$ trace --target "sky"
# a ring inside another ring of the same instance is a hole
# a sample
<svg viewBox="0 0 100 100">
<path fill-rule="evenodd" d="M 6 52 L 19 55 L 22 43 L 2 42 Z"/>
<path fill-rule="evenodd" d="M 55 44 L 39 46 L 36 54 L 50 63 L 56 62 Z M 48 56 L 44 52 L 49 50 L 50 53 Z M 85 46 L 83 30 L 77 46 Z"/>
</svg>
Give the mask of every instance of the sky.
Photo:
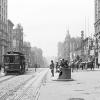
<svg viewBox="0 0 100 100">
<path fill-rule="evenodd" d="M 19 23 L 23 26 L 24 32 L 24 40 L 30 42 L 32 47 L 36 46 L 37 47 L 41 48 L 43 51 L 43 55 L 46 56 L 57 56 L 57 45 L 59 41 L 63 42 L 67 33 L 67 31 L 68 29 L 71 36 L 71 37 L 75 37 L 80 36 L 81 32 L 81 30 L 84 30 L 85 32 L 85 36 L 93 35 L 94 33 L 94 0 L 8 0 L 8 17 L 15 25 Z"/>
</svg>

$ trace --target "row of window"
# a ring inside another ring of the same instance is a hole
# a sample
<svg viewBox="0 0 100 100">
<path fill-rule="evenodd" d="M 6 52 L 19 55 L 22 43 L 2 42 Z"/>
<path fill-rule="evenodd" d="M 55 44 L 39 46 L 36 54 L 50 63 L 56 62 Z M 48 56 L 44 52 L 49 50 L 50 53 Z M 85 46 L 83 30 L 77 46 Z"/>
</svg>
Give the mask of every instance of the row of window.
<svg viewBox="0 0 100 100">
<path fill-rule="evenodd" d="M 4 7 L 7 3 L 7 0 L 0 0 L 0 5 L 4 5 Z"/>
<path fill-rule="evenodd" d="M 96 20 L 100 19 L 100 0 L 95 0 L 95 20 L 98 21 Z"/>
<path fill-rule="evenodd" d="M 0 13 L 0 20 L 4 22 L 5 24 L 7 22 L 7 18 L 2 16 L 1 15 Z"/>
<path fill-rule="evenodd" d="M 7 26 L 4 25 L 0 23 L 0 30 L 4 30 L 2 31 L 7 32 Z"/>
<path fill-rule="evenodd" d="M 7 16 L 7 5 L 5 1 L 4 3 L 0 5 L 0 20 L 3 20 L 1 21 L 6 22 Z"/>
</svg>

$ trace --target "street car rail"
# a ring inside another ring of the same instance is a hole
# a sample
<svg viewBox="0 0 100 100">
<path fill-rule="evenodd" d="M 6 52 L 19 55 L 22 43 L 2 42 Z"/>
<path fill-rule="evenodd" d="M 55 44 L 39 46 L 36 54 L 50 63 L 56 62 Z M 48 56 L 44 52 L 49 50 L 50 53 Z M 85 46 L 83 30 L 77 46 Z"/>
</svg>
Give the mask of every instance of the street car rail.
<svg viewBox="0 0 100 100">
<path fill-rule="evenodd" d="M 33 75 L 25 81 L 20 84 L 14 88 L 10 90 L 9 90 L 4 94 L 0 96 L 0 100 L 11 100 L 11 99 L 7 99 L 11 96 L 15 94 L 14 93 L 18 91 L 19 89 L 23 87 L 36 76 L 34 75 Z M 38 72 L 38 73 L 39 74 L 41 71 Z M 36 80 L 35 78 L 34 82 Z M 12 99 L 12 100 L 13 100 L 14 99 Z"/>
<path fill-rule="evenodd" d="M 0 78 L 0 83 L 4 82 L 13 78 L 17 76 L 3 76 L 1 77 Z"/>
</svg>

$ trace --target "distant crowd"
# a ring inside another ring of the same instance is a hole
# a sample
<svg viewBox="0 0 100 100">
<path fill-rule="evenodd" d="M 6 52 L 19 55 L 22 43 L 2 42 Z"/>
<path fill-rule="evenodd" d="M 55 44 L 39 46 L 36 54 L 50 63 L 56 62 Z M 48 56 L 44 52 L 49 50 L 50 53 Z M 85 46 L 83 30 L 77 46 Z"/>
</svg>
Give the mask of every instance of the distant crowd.
<svg viewBox="0 0 100 100">
<path fill-rule="evenodd" d="M 74 70 L 77 70 L 82 69 L 82 70 L 86 69 L 86 71 L 89 67 L 92 71 L 92 68 L 94 71 L 95 61 L 93 58 L 91 61 L 83 62 L 82 59 L 76 60 L 76 59 L 72 61 L 68 62 L 70 61 L 63 59 L 61 59 L 57 62 L 55 64 L 53 60 L 51 60 L 50 67 L 52 75 L 53 77 L 54 75 L 54 68 L 55 68 L 57 73 L 58 71 L 61 76 L 62 72 L 61 69 L 64 68 L 71 68 L 73 73 Z"/>
<path fill-rule="evenodd" d="M 56 68 L 56 72 L 59 72 L 60 76 L 62 73 L 61 69 L 64 68 L 70 68 L 68 60 L 61 59 L 58 63 L 57 61 L 55 65 L 53 60 L 51 60 L 51 62 L 50 67 L 52 75 L 53 77 L 54 75 L 54 68 Z"/>
</svg>

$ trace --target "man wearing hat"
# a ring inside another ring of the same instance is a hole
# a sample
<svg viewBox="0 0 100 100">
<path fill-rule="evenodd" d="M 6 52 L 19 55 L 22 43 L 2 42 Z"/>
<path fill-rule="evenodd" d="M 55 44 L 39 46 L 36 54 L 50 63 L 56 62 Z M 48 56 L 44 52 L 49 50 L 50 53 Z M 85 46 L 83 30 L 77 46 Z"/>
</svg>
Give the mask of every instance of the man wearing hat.
<svg viewBox="0 0 100 100">
<path fill-rule="evenodd" d="M 52 75 L 54 78 L 54 63 L 52 59 L 51 62 L 50 67 Z"/>
</svg>

